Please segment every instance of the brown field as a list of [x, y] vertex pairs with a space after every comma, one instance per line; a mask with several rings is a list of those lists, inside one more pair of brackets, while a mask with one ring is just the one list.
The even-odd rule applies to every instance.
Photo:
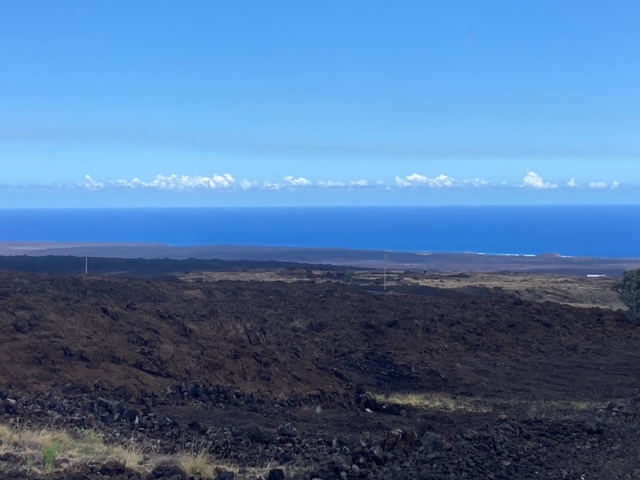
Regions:
[[[429, 287], [443, 289], [453, 289], [476, 288], [496, 290], [511, 293], [525, 300], [541, 302], [547, 301], [587, 308], [592, 307], [607, 308], [615, 310], [625, 308], [613, 288], [620, 279], [605, 276], [593, 278], [553, 274], [501, 273], [421, 273], [413, 271], [390, 270], [386, 271], [386, 285], [390, 292], [402, 287]], [[224, 280], [236, 281], [285, 282], [306, 282], [313, 283], [334, 282], [366, 287], [379, 287], [384, 285], [385, 274], [383, 270], [345, 269], [311, 269], [251, 270], [239, 272], [202, 272], [177, 275], [181, 279], [188, 282], [212, 282]]]

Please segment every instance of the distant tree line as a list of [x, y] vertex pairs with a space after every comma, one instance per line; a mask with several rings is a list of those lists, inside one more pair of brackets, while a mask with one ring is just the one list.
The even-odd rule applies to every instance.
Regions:
[[[165, 259], [117, 258], [89, 257], [88, 262], [89, 275], [115, 275], [153, 277], [198, 271], [239, 271], [253, 269], [263, 269], [304, 268], [322, 267], [290, 262], [242, 260], [227, 261], [218, 259]], [[0, 270], [8, 270], [37, 273], [62, 274], [84, 274], [85, 262], [85, 257], [67, 256], [0, 256]]]

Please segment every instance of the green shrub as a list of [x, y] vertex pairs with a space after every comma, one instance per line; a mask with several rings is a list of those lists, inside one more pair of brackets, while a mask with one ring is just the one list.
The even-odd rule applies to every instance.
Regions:
[[636, 321], [640, 320], [640, 269], [624, 271], [623, 280], [615, 286], [614, 290], [618, 292], [621, 300], [629, 309], [629, 320]]
[[56, 460], [58, 456], [62, 449], [62, 447], [58, 440], [53, 440], [51, 444], [43, 449], [43, 455], [45, 467], [46, 470], [51, 470], [54, 466]]

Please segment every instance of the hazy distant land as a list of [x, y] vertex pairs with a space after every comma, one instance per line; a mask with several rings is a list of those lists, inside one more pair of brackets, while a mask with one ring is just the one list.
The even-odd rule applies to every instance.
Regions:
[[0, 242], [0, 256], [66, 256], [114, 258], [173, 259], [219, 259], [229, 261], [245, 260], [290, 262], [371, 268], [382, 268], [386, 265], [390, 269], [418, 270], [436, 272], [491, 272], [502, 271], [588, 275], [620, 275], [624, 270], [640, 267], [640, 259], [576, 257], [562, 257], [553, 253], [534, 256], [506, 255], [490, 255], [470, 253], [415, 253], [375, 250], [357, 250], [334, 248], [306, 248], [232, 245], [186, 246], [174, 246], [161, 244], [111, 243]]

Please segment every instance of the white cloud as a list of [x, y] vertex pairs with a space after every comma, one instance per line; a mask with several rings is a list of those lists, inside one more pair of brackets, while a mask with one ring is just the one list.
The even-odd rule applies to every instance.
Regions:
[[607, 182], [603, 181], [597, 181], [589, 182], [588, 184], [589, 188], [596, 189], [608, 189], [606, 188], [616, 189], [620, 187], [620, 183], [619, 182], [614, 180], [609, 185]]
[[336, 181], [317, 181], [316, 184], [317, 186], [325, 188], [334, 188], [357, 187], [364, 187], [368, 186], [368, 182], [362, 178], [361, 180], [349, 181], [350, 182]]
[[79, 183], [51, 185], [47, 188], [81, 188], [89, 190], [112, 189], [147, 189], [170, 190], [236, 190], [241, 191], [254, 190], [293, 190], [301, 188], [350, 189], [367, 188], [385, 190], [414, 187], [433, 188], [504, 188], [523, 187], [533, 189], [576, 189], [582, 187], [592, 189], [616, 189], [626, 185], [614, 180], [610, 182], [594, 181], [578, 183], [573, 176], [567, 181], [558, 184], [547, 181], [535, 171], [528, 171], [520, 184], [498, 180], [491, 182], [480, 178], [459, 180], [444, 174], [433, 177], [415, 173], [402, 177], [397, 175], [393, 181], [369, 181], [362, 178], [357, 180], [311, 180], [303, 176], [286, 176], [280, 181], [273, 182], [247, 179], [237, 180], [229, 173], [208, 176], [194, 175], [158, 175], [150, 180], [143, 180], [137, 177], [130, 180], [103, 181], [97, 180], [87, 173]]
[[429, 179], [427, 176], [422, 175], [415, 173], [407, 176], [403, 179], [396, 177], [397, 183], [401, 186], [409, 186], [417, 184], [426, 184]]
[[118, 180], [111, 185], [115, 186], [133, 188], [150, 188], [170, 190], [179, 189], [177, 190], [194, 189], [228, 189], [233, 187], [237, 183], [231, 174], [226, 173], [222, 175], [214, 174], [212, 177], [202, 176], [176, 175], [174, 174], [167, 176], [160, 174], [155, 177], [156, 178], [149, 182], [142, 181], [137, 177], [130, 181], [126, 180]]
[[260, 186], [260, 188], [269, 190], [279, 190], [284, 186], [280, 183], [263, 182]]
[[115, 182], [115, 186], [127, 188], [133, 188], [146, 187], [147, 185], [146, 183], [141, 181], [138, 177], [135, 177], [134, 179], [130, 181], [126, 180], [118, 180]]
[[87, 174], [84, 178], [80, 185], [84, 188], [91, 189], [103, 189], [105, 185], [103, 182], [95, 181], [91, 176]]
[[317, 184], [318, 186], [328, 188], [335, 188], [344, 187], [347, 185], [343, 182], [337, 181], [318, 181]]
[[547, 182], [543, 179], [540, 175], [533, 171], [528, 171], [526, 175], [523, 179], [523, 183], [522, 186], [531, 188], [542, 189], [554, 189], [558, 187], [558, 185], [553, 183]]
[[239, 184], [240, 188], [245, 191], [250, 189], [256, 186], [256, 182], [252, 182], [246, 179], [243, 179]]
[[212, 179], [215, 184], [218, 185], [222, 186], [227, 188], [231, 186], [236, 182], [234, 178], [230, 175], [230, 174], [226, 173], [222, 176], [218, 175], [214, 175]]
[[403, 177], [395, 177], [396, 185], [400, 187], [425, 186], [435, 188], [452, 187], [458, 184], [453, 178], [442, 174], [434, 178], [430, 178], [426, 176], [416, 173]]
[[293, 176], [285, 176], [284, 179], [286, 183], [287, 186], [300, 186], [307, 187], [305, 186], [310, 186], [313, 184], [309, 180], [303, 177], [300, 177], [296, 178]]
[[489, 181], [478, 178], [476, 178], [472, 180], [464, 180], [460, 182], [462, 185], [466, 185], [476, 187], [484, 187], [492, 185]]

